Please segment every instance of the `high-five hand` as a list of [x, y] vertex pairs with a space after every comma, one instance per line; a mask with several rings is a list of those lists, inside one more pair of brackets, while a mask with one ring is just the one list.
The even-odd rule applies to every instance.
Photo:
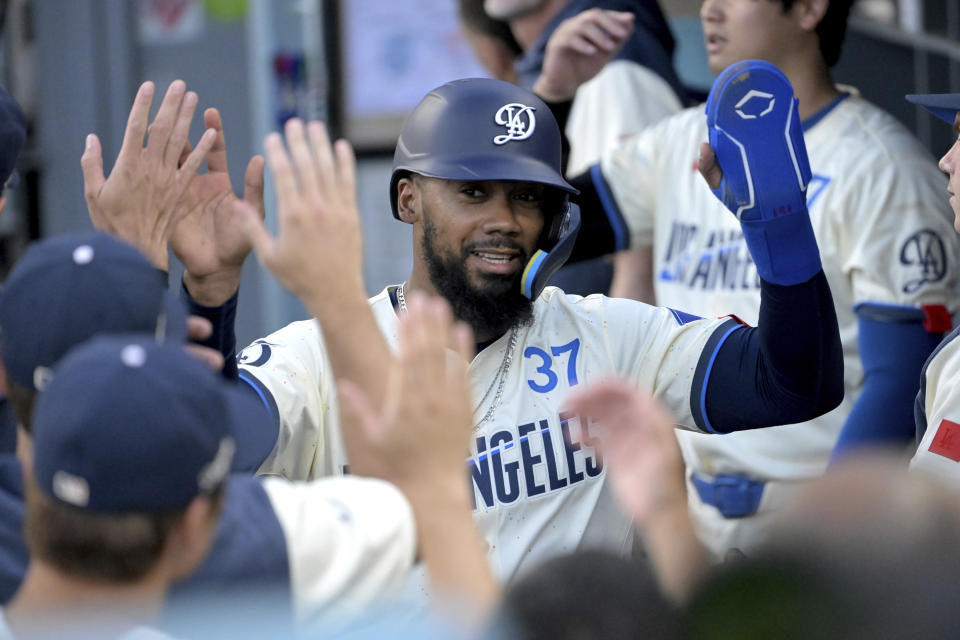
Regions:
[[342, 140], [331, 146], [325, 126], [319, 122], [311, 122], [306, 126], [298, 119], [291, 119], [285, 126], [288, 153], [279, 134], [269, 134], [265, 141], [266, 156], [275, 182], [278, 207], [276, 238], [269, 233], [250, 207], [246, 207], [245, 228], [262, 262], [286, 288], [299, 297], [314, 314], [341, 293], [355, 294], [363, 291], [362, 268], [362, 240], [356, 199], [355, 158], [350, 144]]
[[[228, 172], [226, 143], [221, 116], [217, 109], [211, 108], [204, 112], [205, 125], [216, 133], [215, 140], [207, 158], [207, 172], [196, 177], [187, 190], [181, 202], [182, 211], [171, 241], [171, 250], [185, 265], [184, 282], [194, 300], [208, 306], [218, 306], [232, 296], [239, 286], [243, 262], [253, 248], [238, 219], [238, 213], [245, 205], [263, 220], [264, 157], [259, 155], [252, 156], [246, 168], [242, 200], [235, 195]], [[183, 150], [184, 155], [190, 151], [188, 147]]]
[[[178, 204], [213, 145], [216, 137], [213, 130], [206, 130], [194, 149], [185, 156], [181, 154], [187, 145], [189, 129], [198, 99], [195, 93], [187, 91], [183, 80], [176, 80], [170, 85], [153, 122], [147, 126], [154, 90], [153, 82], [145, 82], [139, 89], [130, 112], [120, 151], [109, 177], [104, 178], [102, 151], [99, 138], [94, 134], [87, 135], [85, 150], [81, 159], [85, 195], [91, 220], [95, 228], [112, 234], [136, 246], [160, 269], [168, 269], [168, 242], [182, 212]], [[147, 145], [142, 144], [149, 131]]]

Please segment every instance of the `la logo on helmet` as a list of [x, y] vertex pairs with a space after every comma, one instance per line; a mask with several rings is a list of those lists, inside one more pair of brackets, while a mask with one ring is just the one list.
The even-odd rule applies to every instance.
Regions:
[[499, 108], [495, 115], [495, 123], [506, 127], [508, 133], [495, 136], [492, 141], [497, 145], [503, 145], [510, 141], [520, 141], [529, 138], [535, 130], [536, 121], [534, 114], [535, 108], [518, 103], [509, 103]]

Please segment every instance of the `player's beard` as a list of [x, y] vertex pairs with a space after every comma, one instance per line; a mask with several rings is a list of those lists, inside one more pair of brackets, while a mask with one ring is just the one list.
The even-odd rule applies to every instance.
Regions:
[[435, 245], [436, 229], [428, 215], [423, 215], [422, 253], [433, 286], [450, 304], [456, 317], [469, 325], [477, 336], [499, 337], [514, 326], [529, 323], [533, 316], [533, 304], [521, 292], [522, 269], [513, 275], [481, 274], [483, 285], [478, 287], [469, 280], [466, 265], [471, 252], [481, 248], [501, 247], [520, 251], [521, 263], [525, 265], [529, 258], [522, 246], [507, 238], [499, 238], [483, 243], [472, 243], [464, 246], [459, 256], [451, 252], [439, 252]]

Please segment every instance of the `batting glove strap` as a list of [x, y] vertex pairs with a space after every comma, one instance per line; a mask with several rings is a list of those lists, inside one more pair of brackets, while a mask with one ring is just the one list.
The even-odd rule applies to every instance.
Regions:
[[818, 247], [808, 213], [804, 210], [769, 220], [740, 220], [746, 243], [761, 278], [773, 284], [790, 286], [800, 284], [809, 280], [822, 270], [822, 266]]

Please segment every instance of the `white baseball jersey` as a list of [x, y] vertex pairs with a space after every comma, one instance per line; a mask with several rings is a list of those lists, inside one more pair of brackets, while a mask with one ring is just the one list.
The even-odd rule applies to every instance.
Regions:
[[[825, 273], [835, 302], [844, 356], [845, 398], [837, 409], [809, 423], [736, 433], [718, 439], [678, 432], [688, 470], [705, 474], [736, 473], [762, 480], [789, 480], [814, 477], [823, 471], [842, 424], [863, 387], [864, 376], [857, 345], [858, 324], [853, 305], [867, 301], [907, 306], [944, 305], [954, 314], [958, 304], [957, 237], [952, 228], [953, 217], [944, 197], [945, 179], [925, 149], [894, 119], [846, 88], [852, 94], [805, 124], [805, 139], [813, 175], [806, 195]], [[713, 195], [695, 167], [701, 142], [707, 139], [703, 106], [688, 109], [629, 140], [602, 161], [601, 170], [628, 231], [631, 247], [653, 246], [655, 287], [658, 304], [709, 317], [731, 313], [755, 325], [760, 305], [759, 279], [737, 221]], [[746, 518], [722, 523], [726, 529], [750, 525]], [[764, 496], [760, 511], [770, 506], [775, 490]], [[700, 515], [722, 519], [711, 507]]]
[[622, 137], [642, 130], [679, 111], [682, 106], [671, 86], [660, 76], [650, 69], [630, 60], [614, 60], [609, 63], [593, 78], [579, 87], [574, 97], [565, 129], [570, 145], [566, 175], [572, 176], [581, 173], [600, 158], [603, 153], [615, 147]]
[[931, 356], [925, 366], [918, 402], [922, 403], [923, 412], [918, 418], [925, 421], [926, 429], [910, 465], [911, 469], [935, 475], [954, 486], [960, 486], [960, 387], [957, 383], [960, 378], [960, 341], [956, 340], [960, 333], [960, 327], [948, 335]]
[[[564, 401], [571, 386], [614, 375], [632, 379], [668, 404], [680, 425], [696, 428], [691, 412], [691, 392], [698, 393], [693, 377], [701, 356], [711, 337], [735, 324], [733, 320], [698, 320], [685, 325], [671, 310], [596, 295], [581, 299], [548, 286], [534, 305], [534, 322], [519, 329], [514, 347], [508, 354], [509, 333], [483, 349], [470, 364], [476, 420], [480, 421], [495, 404], [491, 417], [477, 427], [465, 471], [472, 479], [476, 521], [489, 546], [489, 558], [494, 574], [503, 580], [547, 557], [586, 545], [628, 551], [634, 542], [630, 519], [619, 510], [604, 480], [602, 462], [593, 451], [579, 442], [580, 420], [562, 415]], [[254, 378], [276, 398], [285, 441], [316, 440], [310, 476], [343, 472], [346, 466], [328, 359], [317, 323], [296, 322], [249, 346], [240, 357], [242, 375]], [[386, 289], [369, 301], [376, 319], [391, 348], [396, 348], [396, 314]], [[262, 344], [270, 344], [270, 356], [263, 357]], [[502, 378], [500, 372], [507, 357], [511, 362]]]
[[382, 599], [398, 593], [404, 585], [416, 555], [416, 528], [412, 510], [404, 494], [391, 484], [377, 479], [347, 477], [329, 478], [293, 483], [277, 478], [231, 477], [226, 488], [224, 510], [208, 559], [188, 581], [174, 589], [167, 617], [176, 629], [191, 629], [202, 637], [223, 635], [224, 616], [228, 626], [258, 624], [257, 617], [281, 620], [292, 610], [299, 631], [330, 633]]

